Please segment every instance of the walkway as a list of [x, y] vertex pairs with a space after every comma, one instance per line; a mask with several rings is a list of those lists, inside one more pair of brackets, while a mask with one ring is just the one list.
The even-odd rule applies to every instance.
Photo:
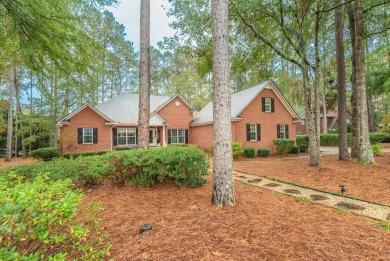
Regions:
[[233, 172], [235, 179], [261, 188], [267, 189], [298, 198], [302, 198], [302, 200], [309, 199], [313, 202], [323, 204], [335, 208], [345, 210], [379, 220], [390, 221], [390, 206], [356, 199], [349, 197], [331, 193], [302, 186], [286, 182], [274, 180], [259, 176], [237, 171]]

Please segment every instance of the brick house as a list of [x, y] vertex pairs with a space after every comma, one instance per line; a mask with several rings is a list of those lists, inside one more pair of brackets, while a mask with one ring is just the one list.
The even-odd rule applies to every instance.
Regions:
[[[337, 108], [335, 108], [327, 110], [327, 131], [338, 129], [338, 112]], [[297, 124], [297, 134], [308, 134], [307, 130], [305, 112], [303, 111], [298, 113], [299, 116], [301, 120], [301, 124]], [[320, 134], [324, 133], [324, 114], [321, 108], [320, 119]], [[347, 110], [347, 123], [351, 121], [352, 116], [350, 112], [350, 111]]]
[[[295, 111], [272, 81], [268, 81], [258, 85], [236, 93], [231, 95], [231, 111], [232, 137], [233, 141], [240, 142], [243, 147], [250, 146], [256, 148], [268, 148], [273, 149], [273, 140], [277, 138], [286, 138], [295, 139], [296, 135], [296, 123], [300, 124], [300, 119]], [[210, 150], [213, 140], [213, 104], [210, 102], [200, 111], [195, 119], [190, 124], [191, 128], [190, 137], [191, 142], [198, 145], [205, 150]]]
[[[62, 153], [68, 152], [67, 145], [69, 141], [67, 137], [73, 137], [73, 142], [77, 147], [77, 152], [112, 150], [116, 148], [137, 146], [138, 94], [123, 93], [95, 106], [85, 104], [63, 118], [57, 124], [60, 128], [60, 148]], [[298, 115], [284, 97], [272, 81], [268, 81], [232, 95], [232, 133], [233, 141], [241, 142], [244, 146], [252, 146], [256, 148], [264, 147], [273, 148], [272, 140], [276, 138], [290, 138], [295, 139], [296, 131], [296, 123], [300, 122]], [[198, 144], [203, 150], [210, 150], [213, 140], [213, 116], [212, 103], [208, 104], [198, 113], [187, 100], [178, 93], [172, 97], [151, 95], [150, 100], [150, 147], [165, 146], [169, 144]]]

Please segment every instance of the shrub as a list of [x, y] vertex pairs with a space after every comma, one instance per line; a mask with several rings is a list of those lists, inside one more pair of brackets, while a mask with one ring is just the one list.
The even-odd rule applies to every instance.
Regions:
[[242, 148], [242, 144], [239, 142], [233, 142], [232, 145], [232, 154], [234, 159], [236, 159], [242, 156], [243, 152]]
[[205, 153], [201, 150], [194, 147], [174, 146], [169, 147], [140, 150], [119, 151], [92, 156], [84, 157], [79, 157], [73, 161], [65, 159], [59, 159], [27, 166], [20, 166], [4, 169], [0, 172], [6, 174], [12, 171], [19, 175], [25, 176], [28, 178], [34, 178], [40, 173], [51, 173], [53, 180], [69, 178], [79, 185], [88, 185], [101, 183], [105, 180], [111, 181], [112, 185], [123, 185], [127, 181], [132, 185], [148, 186], [153, 184], [157, 181], [161, 182], [166, 178], [173, 178], [178, 186], [189, 186], [193, 187], [202, 185], [207, 181], [202, 177], [207, 174], [208, 165]]
[[383, 149], [381, 144], [379, 143], [374, 144], [372, 145], [372, 149], [374, 156], [383, 156]]
[[270, 154], [270, 149], [266, 148], [259, 148], [257, 151], [257, 155], [260, 156], [269, 156]]
[[291, 139], [275, 139], [274, 138], [273, 143], [276, 147], [276, 154], [284, 154], [289, 152], [290, 147], [294, 145], [295, 141]]
[[255, 150], [254, 148], [249, 146], [250, 147], [245, 147], [243, 150], [243, 155], [246, 157], [253, 158], [255, 155]]
[[308, 151], [309, 146], [307, 145], [299, 145], [299, 148], [300, 152], [304, 152]]
[[12, 174], [0, 177], [0, 229], [2, 237], [0, 244], [0, 260], [15, 260], [100, 260], [109, 255], [110, 244], [106, 242], [106, 235], [102, 233], [101, 219], [96, 216], [102, 208], [96, 203], [88, 206], [81, 206], [82, 195], [80, 191], [71, 189], [72, 184], [71, 180], [51, 181], [48, 175], [38, 175], [32, 182], [26, 181], [22, 178]]
[[[99, 151], [97, 152], [93, 152], [77, 153], [73, 153], [73, 159], [75, 159], [79, 157], [80, 156], [88, 156], [103, 155], [111, 151]], [[66, 154], [61, 155], [65, 158], [70, 159], [70, 153], [64, 153]]]
[[298, 146], [290, 146], [289, 152], [295, 154], [299, 152], [300, 151], [300, 147]]
[[390, 133], [383, 133], [378, 132], [374, 133], [369, 133], [370, 140], [372, 144], [381, 143], [390, 143]]
[[41, 148], [30, 152], [30, 157], [32, 157], [38, 159], [42, 159], [45, 161], [49, 161], [53, 159], [53, 158], [60, 157], [60, 152], [58, 148], [50, 147], [46, 148]]
[[308, 135], [296, 135], [296, 144], [299, 145], [307, 145], [309, 144]]

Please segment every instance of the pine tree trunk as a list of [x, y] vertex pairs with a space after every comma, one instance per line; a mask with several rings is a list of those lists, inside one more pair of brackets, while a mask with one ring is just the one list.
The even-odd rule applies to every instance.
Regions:
[[360, 143], [359, 139], [360, 135], [360, 129], [357, 111], [357, 98], [356, 75], [356, 58], [355, 41], [356, 43], [355, 34], [355, 9], [351, 3], [348, 7], [349, 29], [350, 33], [352, 50], [351, 53], [351, 58], [352, 70], [351, 77], [352, 93], [351, 97], [352, 113], [352, 130], [351, 128], [352, 133], [351, 156], [353, 158], [358, 158], [360, 147]]
[[323, 119], [323, 131], [322, 133], [326, 134], [328, 129], [327, 122], [328, 122], [327, 115], [326, 97], [326, 91], [324, 83], [322, 78], [321, 77], [320, 82], [323, 92], [322, 97]]
[[[33, 111], [33, 80], [33, 76], [31, 71], [30, 74], [30, 117], [32, 117]], [[30, 125], [29, 130], [29, 152], [33, 151], [32, 150], [32, 141], [31, 137], [32, 135], [32, 130]]]
[[149, 147], [149, 132], [150, 110], [150, 0], [141, 0], [140, 25], [140, 50], [139, 73], [139, 110], [138, 133], [138, 148], [144, 149]]
[[214, 139], [213, 183], [212, 202], [216, 207], [235, 206], [234, 185], [232, 167], [232, 155], [231, 116], [231, 105], [229, 83], [230, 72], [229, 71], [229, 40], [228, 17], [228, 0], [212, 0], [212, 31], [213, 53], [212, 57], [213, 63], [213, 87], [214, 91], [213, 98]]
[[8, 123], [7, 134], [6, 153], [6, 157], [5, 162], [11, 162], [12, 160], [12, 154], [13, 124], [13, 87], [14, 75], [14, 71], [13, 67], [9, 69], [9, 79], [8, 100]]
[[[347, 137], [347, 121], [346, 112], [347, 114], [346, 105], [346, 98], [345, 75], [344, 47], [343, 44], [343, 21], [342, 12], [340, 8], [336, 8], [335, 13], [336, 41], [336, 52], [337, 74], [338, 102], [338, 121], [339, 143], [339, 160], [349, 160]], [[338, 0], [335, 0], [336, 7], [342, 1]]]
[[58, 81], [56, 72], [54, 72], [53, 92], [53, 98], [52, 96], [53, 102], [53, 120], [52, 124], [53, 140], [53, 147], [57, 147], [58, 145], [58, 132], [56, 124], [57, 124], [57, 98], [58, 89], [57, 87]]
[[[22, 158], [25, 159], [26, 157], [26, 147], [24, 139], [23, 120], [18, 117], [22, 115], [22, 113], [20, 104], [19, 89], [19, 81], [18, 79], [15, 83], [15, 91], [16, 109], [16, 114], [18, 118], [18, 122], [21, 130], [21, 138], [22, 154]], [[15, 152], [17, 152], [16, 149]]]
[[356, 66], [356, 87], [357, 91], [356, 95], [357, 101], [357, 114], [359, 122], [360, 128], [360, 148], [359, 153], [358, 160], [363, 162], [367, 164], [371, 164], [375, 163], [373, 154], [369, 138], [368, 125], [367, 97], [366, 91], [365, 76], [365, 59], [364, 36], [363, 13], [362, 0], [356, 0], [355, 3], [356, 7], [355, 32], [355, 36]]
[[[19, 115], [17, 109], [17, 105], [16, 108], [14, 118], [15, 118], [14, 133], [14, 153], [15, 153], [14, 157], [18, 157], [19, 153], [18, 152], [19, 144], [18, 139], [19, 137], [18, 133], [19, 121]], [[15, 94], [15, 98], [18, 103], [19, 97], [19, 88], [17, 76], [17, 72], [15, 72], [13, 81], [14, 81]]]

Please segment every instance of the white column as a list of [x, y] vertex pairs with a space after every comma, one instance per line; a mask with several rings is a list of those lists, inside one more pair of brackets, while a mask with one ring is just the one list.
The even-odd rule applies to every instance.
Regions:
[[162, 124], [163, 129], [162, 133], [163, 131], [163, 136], [162, 134], [163, 138], [163, 147], [166, 147], [167, 146], [166, 141], [166, 140], [165, 136], [166, 138], [165, 134], [166, 136], [165, 131], [165, 124]]

